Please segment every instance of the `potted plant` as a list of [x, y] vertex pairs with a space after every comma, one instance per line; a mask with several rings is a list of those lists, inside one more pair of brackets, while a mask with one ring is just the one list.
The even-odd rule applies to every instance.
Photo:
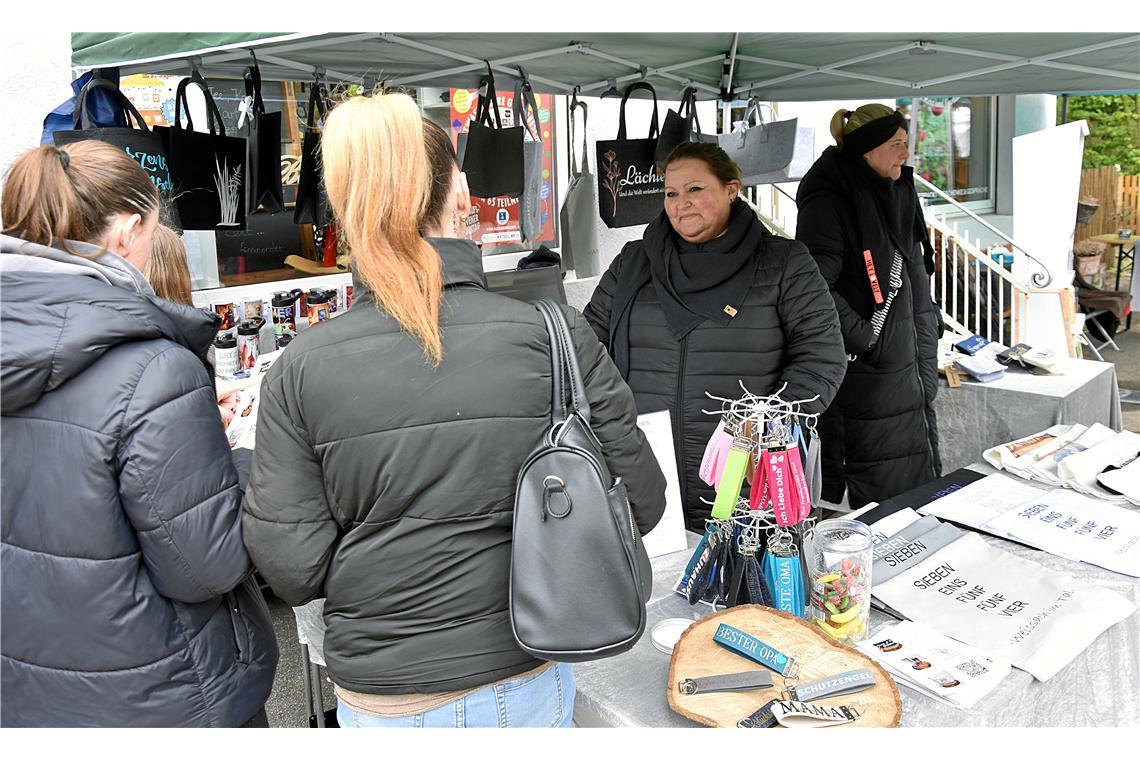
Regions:
[[1083, 277], [1095, 275], [1099, 270], [1103, 253], [1106, 247], [1105, 243], [1090, 239], [1083, 239], [1076, 244], [1073, 250], [1076, 268], [1079, 274]]
[[1085, 195], [1080, 197], [1077, 210], [1077, 224], [1089, 224], [1099, 207], [1099, 199], [1090, 195]]

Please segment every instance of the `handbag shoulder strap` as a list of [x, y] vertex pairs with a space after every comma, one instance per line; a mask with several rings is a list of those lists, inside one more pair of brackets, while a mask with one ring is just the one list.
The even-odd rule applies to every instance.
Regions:
[[[541, 141], [541, 132], [539, 128], [539, 112], [536, 98], [529, 79], [522, 68], [518, 67], [520, 78], [514, 91], [515, 121], [515, 126], [522, 126], [535, 141]], [[534, 129], [530, 128], [530, 121], [527, 117], [528, 110], [533, 121]]]
[[565, 376], [562, 359], [562, 351], [557, 329], [553, 322], [552, 318], [546, 308], [546, 302], [542, 300], [532, 302], [541, 315], [549, 337], [551, 358], [552, 376], [551, 426], [556, 427], [565, 421], [567, 417], [566, 404], [563, 381]]
[[565, 383], [569, 390], [569, 395], [563, 389], [561, 402], [564, 410], [566, 403], [589, 427], [591, 419], [590, 409], [577, 359], [571, 332], [560, 307], [548, 298], [533, 302], [547, 319], [548, 329], [552, 329], [552, 347], [556, 341], [560, 347], [561, 367], [557, 374], [565, 374]]
[[262, 87], [260, 71], [254, 57], [254, 63], [245, 70], [243, 77], [245, 88], [245, 94], [252, 99], [253, 114], [258, 115], [262, 115], [266, 112], [262, 94]]
[[[588, 127], [589, 121], [589, 109], [578, 98], [578, 92], [570, 97], [569, 119], [570, 145], [570, 177], [582, 172], [589, 173], [589, 153], [587, 149], [589, 137]], [[576, 108], [581, 108], [581, 166], [578, 165], [578, 151], [575, 145], [575, 120], [572, 115]]]
[[619, 129], [617, 139], [622, 140], [626, 139], [627, 134], [626, 125], [626, 114], [625, 110], [627, 101], [631, 93], [636, 90], [643, 89], [648, 90], [653, 96], [653, 114], [648, 136], [650, 139], [658, 137], [658, 106], [656, 93], [653, 87], [647, 82], [642, 81], [633, 83], [626, 88], [622, 99], [619, 120]]
[[187, 90], [189, 85], [193, 84], [201, 90], [205, 99], [209, 133], [225, 137], [226, 133], [222, 117], [205, 79], [196, 71], [195, 73], [189, 77], [182, 79], [177, 86], [175, 101], [175, 117], [172, 127], [176, 129], [182, 129], [181, 122], [182, 107], [186, 107], [186, 129], [194, 131], [193, 125], [187, 98]]
[[144, 119], [134, 106], [115, 83], [109, 80], [98, 78], [92, 78], [81, 90], [77, 99], [77, 107], [74, 113], [73, 125], [75, 129], [89, 129], [91, 125], [87, 102], [90, 92], [97, 89], [109, 92], [112, 99], [116, 101], [116, 105], [128, 118], [127, 125], [133, 119], [141, 131], [150, 131]]
[[[476, 122], [497, 129], [502, 129], [501, 115], [499, 110], [493, 72], [489, 62], [485, 61], [487, 65], [487, 73], [481, 77], [479, 85], [479, 100], [476, 113]], [[494, 112], [494, 122], [491, 121], [490, 116], [492, 108]]]
[[319, 132], [318, 120], [327, 116], [328, 111], [321, 94], [321, 85], [318, 78], [311, 85], [307, 116], [306, 129], [311, 132]]

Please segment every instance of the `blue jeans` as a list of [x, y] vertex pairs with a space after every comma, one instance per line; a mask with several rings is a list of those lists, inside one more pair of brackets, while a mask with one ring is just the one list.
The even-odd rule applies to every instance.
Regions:
[[337, 720], [342, 728], [386, 727], [431, 728], [496, 727], [571, 727], [576, 690], [572, 668], [569, 663], [557, 663], [541, 673], [483, 687], [462, 698], [423, 713], [393, 718], [383, 718], [355, 711], [338, 701]]

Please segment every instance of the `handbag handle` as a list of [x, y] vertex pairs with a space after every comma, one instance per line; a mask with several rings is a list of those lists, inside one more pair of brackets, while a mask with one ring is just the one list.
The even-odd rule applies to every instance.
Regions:
[[[541, 141], [541, 133], [539, 127], [538, 105], [530, 81], [522, 67], [517, 67], [520, 74], [520, 79], [516, 85], [514, 93], [514, 100], [516, 116], [515, 125], [523, 127], [535, 142]], [[532, 131], [526, 117], [528, 108], [533, 118], [535, 129]]]
[[316, 133], [320, 131], [317, 125], [318, 119], [326, 118], [328, 111], [321, 95], [321, 87], [319, 79], [314, 79], [311, 86], [307, 112], [306, 129], [310, 132]]
[[225, 137], [226, 133], [222, 117], [210, 91], [207, 82], [198, 71], [194, 71], [192, 75], [181, 80], [177, 86], [175, 102], [175, 117], [172, 127], [176, 129], [183, 129], [181, 122], [182, 108], [185, 104], [186, 112], [186, 130], [194, 131], [192, 119], [187, 99], [187, 87], [192, 84], [197, 86], [203, 93], [205, 99], [209, 134]]
[[687, 120], [687, 124], [691, 134], [699, 134], [701, 130], [697, 108], [696, 88], [691, 86], [684, 89], [682, 95], [681, 112], [678, 114]]
[[[502, 129], [502, 123], [497, 101], [497, 95], [493, 72], [489, 62], [485, 61], [487, 65], [487, 73], [480, 78], [479, 87], [479, 100], [476, 111], [475, 122], [496, 129]], [[492, 107], [494, 111], [494, 123], [490, 119], [490, 114]]]
[[91, 128], [91, 122], [88, 111], [87, 99], [91, 90], [99, 89], [109, 92], [116, 104], [127, 117], [128, 127], [132, 118], [133, 118], [141, 131], [150, 131], [144, 119], [134, 106], [115, 83], [109, 80], [97, 78], [92, 78], [82, 89], [77, 99], [79, 108], [75, 110], [73, 121], [73, 128], [78, 130]]
[[260, 70], [254, 54], [253, 62], [245, 71], [243, 77], [246, 96], [252, 99], [252, 114], [259, 116], [265, 114], [265, 107], [262, 95], [262, 86]]
[[[552, 402], [557, 404], [558, 412], [552, 411], [552, 419], [556, 424], [567, 417], [567, 400], [571, 410], [576, 413], [589, 427], [591, 415], [575, 351], [570, 329], [558, 305], [549, 299], [543, 299], [532, 302], [544, 316], [551, 337], [552, 353], [552, 366], [555, 377], [559, 377]], [[554, 346], [557, 342], [560, 349], [557, 353], [562, 359], [554, 364]], [[569, 399], [566, 398], [565, 389], [569, 386]], [[566, 385], [562, 385], [564, 375]]]
[[658, 106], [656, 93], [653, 87], [647, 82], [642, 81], [633, 83], [626, 88], [621, 102], [621, 106], [617, 139], [622, 140], [626, 139], [626, 112], [625, 114], [626, 103], [631, 93], [636, 90], [643, 89], [648, 90], [653, 96], [653, 100], [654, 104], [652, 118], [648, 138], [652, 139], [658, 137]]
[[580, 108], [582, 112], [582, 125], [583, 143], [581, 167], [581, 172], [589, 173], [588, 156], [588, 106], [576, 99], [576, 88], [568, 108], [569, 139], [570, 149], [570, 170], [571, 177], [580, 173], [575, 144], [575, 125], [574, 110]]

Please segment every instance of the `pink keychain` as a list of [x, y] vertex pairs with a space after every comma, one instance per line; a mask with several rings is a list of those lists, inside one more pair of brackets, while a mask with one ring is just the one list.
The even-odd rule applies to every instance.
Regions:
[[761, 450], [757, 459], [757, 465], [753, 476], [749, 494], [749, 505], [752, 510], [764, 509], [767, 505], [769, 500], [769, 490], [767, 481], [768, 455], [768, 450]]
[[724, 469], [724, 463], [733, 440], [733, 436], [726, 431], [726, 424], [723, 417], [715, 429], [706, 446], [699, 472], [700, 479], [707, 484], [714, 487], [718, 486]]
[[799, 508], [796, 502], [787, 463], [788, 457], [787, 451], [777, 451], [766, 452], [768, 464], [768, 486], [770, 490], [774, 513], [777, 525], [783, 527], [793, 525], [799, 522]]
[[812, 507], [810, 491], [802, 463], [799, 444], [794, 444], [788, 450], [788, 457], [793, 488], [798, 506], [798, 514], [801, 521], [810, 517]]

